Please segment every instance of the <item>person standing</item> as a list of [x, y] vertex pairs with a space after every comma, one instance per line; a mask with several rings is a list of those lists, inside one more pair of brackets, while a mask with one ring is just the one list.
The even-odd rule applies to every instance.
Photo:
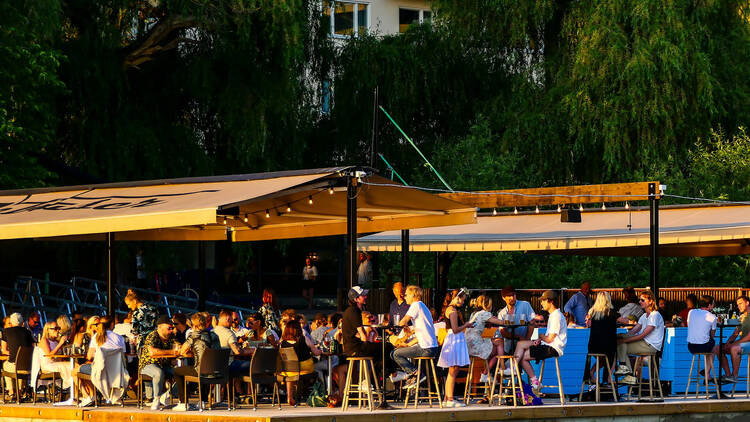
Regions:
[[392, 291], [395, 298], [390, 304], [389, 313], [389, 321], [395, 326], [406, 314], [410, 310], [410, 305], [405, 298], [405, 289], [402, 282], [395, 282], [392, 287]]
[[280, 336], [281, 332], [279, 324], [280, 317], [278, 303], [277, 305], [276, 296], [274, 290], [269, 288], [263, 289], [262, 301], [263, 303], [258, 312], [262, 315], [263, 321], [263, 326], [275, 331], [277, 339]]
[[313, 308], [314, 291], [313, 282], [317, 280], [318, 276], [318, 270], [316, 266], [312, 262], [311, 258], [307, 257], [306, 260], [305, 267], [303, 267], [302, 274], [303, 283], [302, 296], [308, 300], [308, 310]]
[[656, 353], [661, 350], [664, 337], [665, 326], [661, 314], [656, 310], [657, 304], [654, 296], [652, 292], [647, 290], [641, 293], [639, 297], [639, 302], [644, 312], [635, 326], [623, 337], [618, 340], [617, 356], [620, 364], [614, 375], [625, 375], [622, 380], [622, 384], [634, 385], [637, 381], [633, 373], [628, 354], [651, 353]]
[[591, 289], [589, 281], [584, 281], [580, 287], [580, 291], [573, 295], [563, 308], [564, 313], [569, 313], [573, 315], [575, 319], [575, 323], [580, 326], [585, 326], [586, 322], [586, 316], [592, 304], [590, 296]]
[[533, 390], [538, 391], [540, 383], [534, 372], [530, 362], [532, 360], [543, 360], [549, 358], [562, 356], [567, 342], [567, 324], [564, 315], [556, 306], [557, 294], [551, 290], [546, 290], [541, 297], [541, 303], [543, 310], [549, 313], [547, 324], [547, 329], [545, 334], [540, 334], [538, 339], [533, 341], [525, 340], [519, 342], [516, 348], [515, 357], [529, 377], [530, 382]]
[[444, 407], [463, 407], [467, 404], [454, 400], [454, 391], [455, 381], [460, 367], [470, 365], [470, 360], [464, 330], [474, 326], [474, 322], [465, 323], [460, 311], [468, 294], [468, 289], [462, 288], [450, 303], [445, 312], [445, 317], [447, 333], [445, 338], [438, 362], [438, 366], [448, 369], [448, 375], [445, 382], [445, 394]]
[[156, 323], [158, 314], [154, 307], [143, 302], [134, 290], [129, 289], [124, 299], [126, 306], [133, 312], [132, 317], [132, 332], [136, 337], [137, 340], [136, 351], [139, 352], [147, 335], [153, 331], [156, 327]]
[[372, 264], [370, 260], [369, 253], [362, 251], [359, 255], [358, 278], [358, 284], [364, 286], [362, 287], [367, 287], [371, 286], [373, 275]]
[[438, 353], [438, 343], [435, 332], [430, 311], [422, 301], [423, 290], [419, 286], [409, 285], [406, 290], [405, 301], [409, 304], [409, 308], [404, 317], [400, 319], [399, 326], [405, 327], [411, 323], [417, 343], [413, 345], [395, 349], [391, 354], [392, 358], [403, 371], [390, 376], [393, 383], [408, 379], [407, 386], [416, 385], [416, 368], [410, 360], [416, 357], [435, 357]]
[[144, 260], [144, 252], [142, 248], [139, 248], [136, 255], [136, 287], [143, 288], [147, 288], [147, 282], [146, 278], [147, 278]]

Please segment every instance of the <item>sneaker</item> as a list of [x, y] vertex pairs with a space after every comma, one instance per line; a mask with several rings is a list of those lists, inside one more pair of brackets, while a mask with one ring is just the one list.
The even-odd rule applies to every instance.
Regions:
[[416, 375], [412, 375], [409, 379], [405, 388], [410, 389], [414, 388], [418, 385], [426, 381], [426, 376], [422, 376], [418, 383]]
[[635, 376], [631, 375], [625, 375], [620, 382], [621, 384], [630, 385], [635, 385], [637, 384], [637, 380]]
[[507, 368], [503, 370], [503, 375], [506, 376], [510, 376], [512, 375], [512, 371], [511, 368]]
[[166, 392], [162, 394], [159, 398], [159, 402], [162, 406], [166, 406], [168, 403], [170, 399], [170, 393], [168, 389]]
[[489, 378], [487, 374], [483, 373], [482, 373], [480, 377], [480, 383], [487, 383], [489, 382]]
[[84, 398], [79, 404], [78, 406], [81, 407], [86, 407], [90, 406], [94, 403], [92, 398]]
[[180, 412], [197, 410], [196, 406], [191, 404], [189, 406], [185, 403], [180, 403], [176, 405], [170, 410]]
[[463, 407], [467, 406], [464, 403], [452, 400], [447, 400], [449, 401], [444, 402], [443, 407], [448, 408], [456, 408]]
[[592, 392], [596, 390], [596, 385], [594, 384], [592, 384], [588, 386], [588, 392]]
[[721, 383], [725, 384], [726, 383], [737, 383], [737, 381], [734, 377], [730, 376], [725, 376], [721, 378]]
[[539, 380], [535, 378], [531, 380], [531, 384], [532, 390], [537, 391], [540, 389], [540, 385]]
[[155, 399], [154, 399], [150, 407], [151, 410], [161, 410], [162, 406], [159, 400]]
[[368, 381], [362, 381], [359, 386], [359, 391], [362, 392], [368, 392], [370, 388], [369, 383], [366, 382]]
[[628, 375], [632, 375], [632, 371], [625, 365], [619, 365], [617, 369], [614, 373], [615, 376]]
[[392, 383], [396, 383], [407, 379], [410, 376], [406, 373], [401, 371], [397, 371], [396, 374], [392, 375], [389, 377]]
[[52, 405], [57, 406], [68, 406], [75, 405], [75, 400], [74, 402], [73, 398], [69, 398], [68, 400], [57, 402]]

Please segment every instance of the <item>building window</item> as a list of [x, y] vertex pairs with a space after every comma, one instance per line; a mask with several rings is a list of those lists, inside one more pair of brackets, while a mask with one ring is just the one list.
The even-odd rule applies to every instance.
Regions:
[[403, 8], [399, 8], [399, 32], [402, 33], [406, 32], [410, 25], [417, 23], [417, 24], [426, 23], [432, 23], [432, 12], [429, 10], [413, 9]]
[[366, 34], [369, 26], [369, 4], [365, 2], [353, 1], [323, 1], [323, 14], [330, 19], [331, 35], [338, 38], [361, 35]]

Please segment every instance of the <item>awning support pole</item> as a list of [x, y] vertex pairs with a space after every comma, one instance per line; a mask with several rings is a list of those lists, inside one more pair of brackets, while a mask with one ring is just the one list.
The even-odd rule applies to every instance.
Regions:
[[114, 288], [113, 284], [114, 272], [113, 253], [114, 244], [114, 237], [113, 233], [109, 232], [106, 234], [107, 250], [107, 275], [106, 273], [107, 281], [107, 314], [110, 316], [114, 316]]
[[408, 229], [406, 230], [401, 230], [401, 240], [402, 262], [402, 281], [405, 288], [409, 283], [409, 253], [410, 249], [409, 242], [409, 237], [410, 233]]
[[659, 200], [657, 196], [657, 192], [658, 186], [654, 183], [649, 183], [648, 188], [650, 210], [649, 208], [650, 224], [650, 287], [655, 297], [658, 298], [659, 246]]
[[199, 311], [205, 311], [206, 295], [206, 246], [204, 241], [198, 241], [198, 264], [199, 268], [198, 275], [198, 289], [199, 293], [198, 302], [197, 306]]
[[350, 288], [357, 283], [357, 230], [357, 182], [356, 174], [352, 173], [347, 179], [347, 239], [348, 255], [347, 280]]

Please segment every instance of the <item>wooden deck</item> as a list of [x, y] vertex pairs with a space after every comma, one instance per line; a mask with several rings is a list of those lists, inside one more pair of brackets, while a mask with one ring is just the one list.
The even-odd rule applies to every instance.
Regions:
[[371, 412], [354, 408], [344, 412], [340, 409], [314, 408], [303, 406], [292, 408], [286, 406], [280, 411], [265, 405], [255, 411], [245, 408], [232, 411], [224, 409], [200, 412], [196, 411], [184, 412], [139, 410], [132, 406], [122, 407], [105, 407], [81, 409], [70, 407], [54, 407], [47, 405], [0, 405], [0, 418], [4, 421], [29, 422], [33, 421], [60, 422], [76, 421], [95, 422], [226, 422], [234, 421], [249, 422], [382, 422], [388, 420], [392, 422], [438, 422], [524, 420], [543, 419], [548, 420], [573, 418], [581, 420], [592, 420], [604, 418], [630, 420], [679, 417], [683, 419], [694, 417], [728, 420], [745, 419], [750, 411], [750, 400], [744, 399], [716, 400], [688, 400], [671, 398], [662, 403], [572, 403], [562, 407], [552, 399], [545, 406], [529, 407], [488, 407], [484, 405], [472, 405], [466, 408], [450, 409], [429, 408], [425, 405], [415, 408]]

